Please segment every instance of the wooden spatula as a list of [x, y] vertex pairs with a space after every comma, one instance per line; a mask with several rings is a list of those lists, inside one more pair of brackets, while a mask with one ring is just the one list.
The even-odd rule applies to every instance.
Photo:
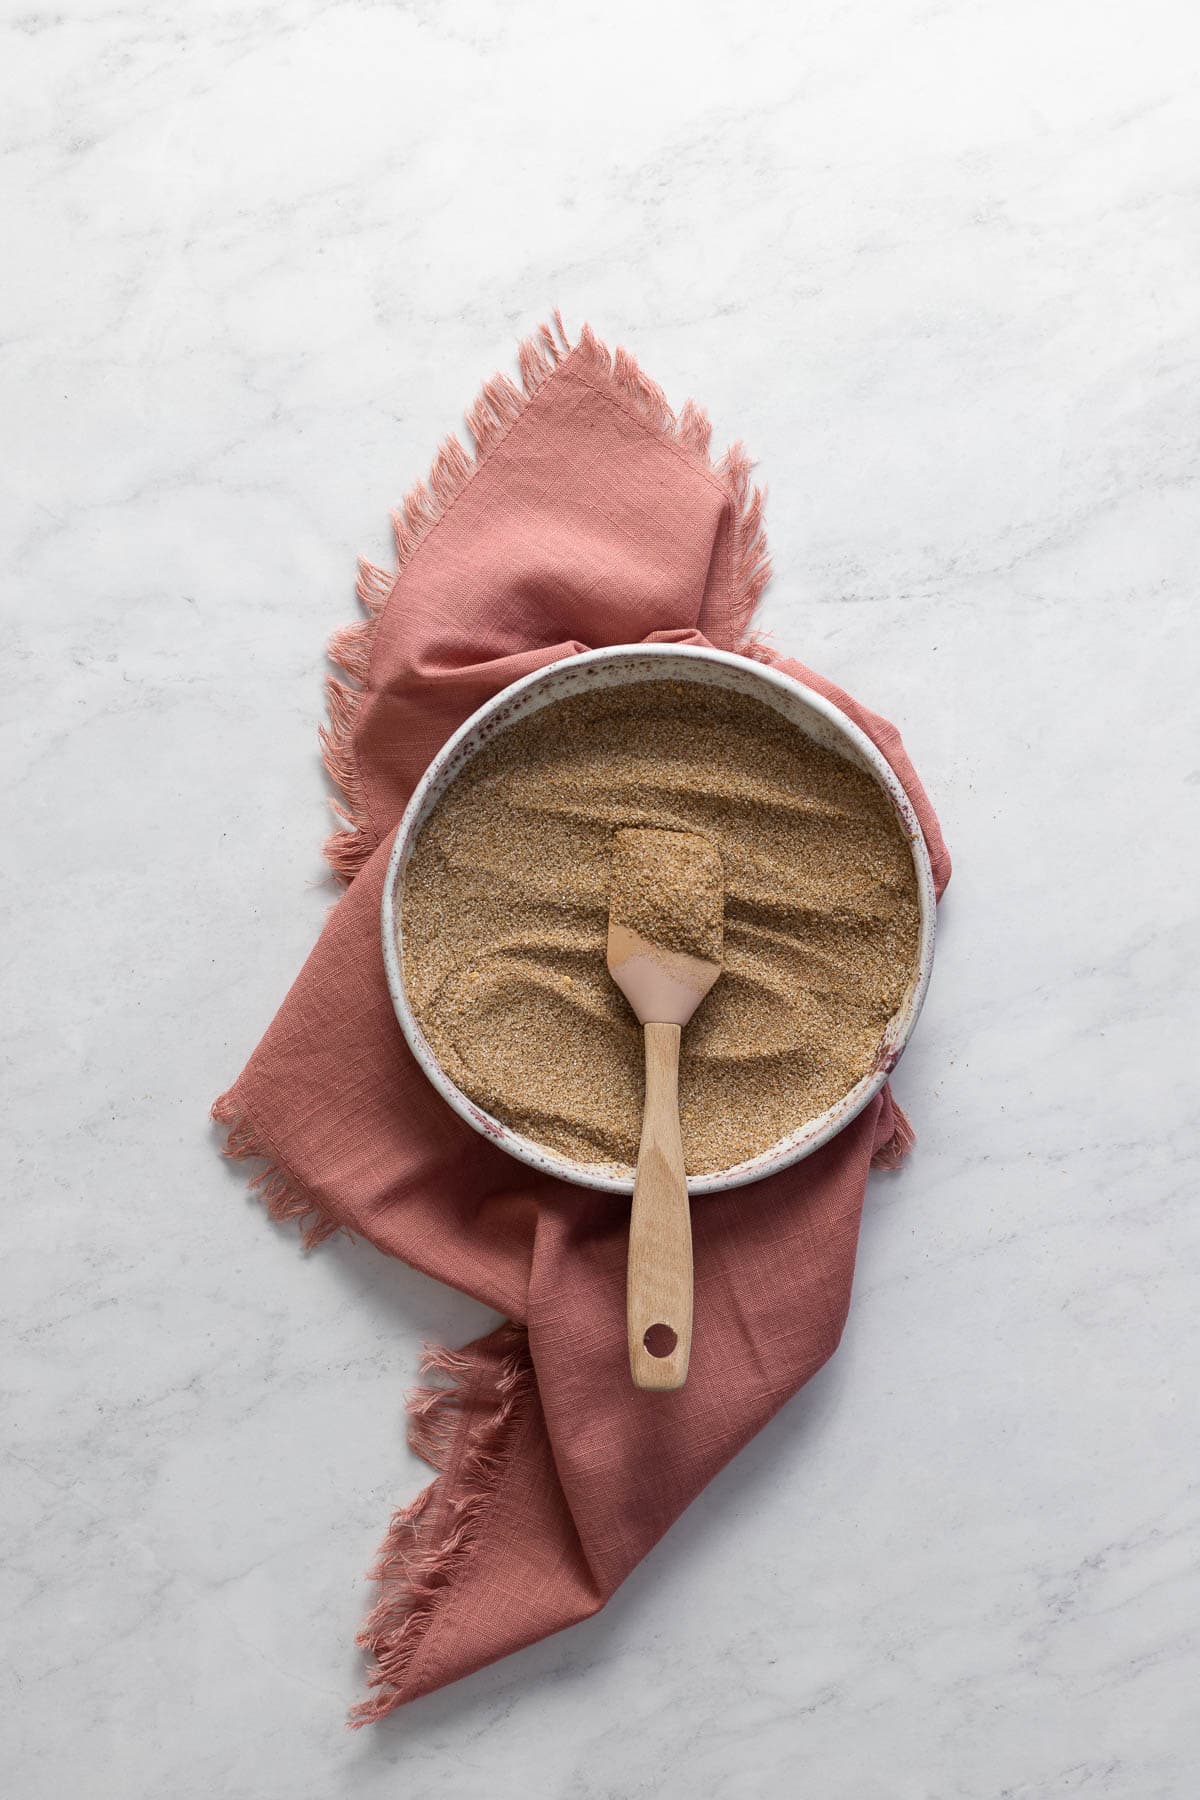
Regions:
[[681, 1032], [722, 971], [724, 884], [719, 852], [708, 840], [693, 833], [632, 827], [615, 832], [609, 899], [608, 968], [644, 1028], [646, 1085], [642, 1128], [632, 1205], [627, 1280], [628, 1344], [633, 1381], [640, 1389], [679, 1389], [686, 1380], [692, 1335], [693, 1287], [690, 1217], [679, 1116], [678, 1071]]

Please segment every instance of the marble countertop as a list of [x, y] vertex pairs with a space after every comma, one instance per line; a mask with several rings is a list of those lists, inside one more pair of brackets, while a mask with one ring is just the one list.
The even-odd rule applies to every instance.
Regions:
[[[4, 1484], [0, 1786], [11, 1800], [339, 1800], [343, 1797], [779, 1800], [1192, 1800], [1200, 1758], [1196, 1122], [1197, 673], [1200, 31], [1192, 5], [1046, 3], [596, 6], [316, 4], [36, 8], [3, 23], [4, 703]], [[776, 572], [763, 619], [778, 641], [897, 721], [941, 813], [956, 862], [931, 998], [896, 1085], [921, 1139], [907, 1166], [870, 1188], [851, 1323], [838, 1356], [703, 1496], [602, 1615], [358, 1735], [343, 1731], [368, 1565], [390, 1506], [422, 1485], [400, 1412], [423, 1337], [461, 1342], [487, 1314], [360, 1244], [333, 1242], [306, 1260], [219, 1159], [204, 1115], [282, 999], [333, 898], [318, 853], [328, 816], [316, 749], [325, 638], [351, 614], [354, 553], [388, 556], [387, 513], [490, 372], [552, 306], [632, 348], [678, 403], [692, 392], [760, 458]]]

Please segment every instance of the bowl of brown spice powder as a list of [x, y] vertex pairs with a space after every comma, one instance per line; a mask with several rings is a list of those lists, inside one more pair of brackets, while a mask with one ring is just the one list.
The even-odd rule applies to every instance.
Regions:
[[609, 875], [615, 831], [641, 826], [697, 833], [719, 851], [725, 884], [724, 972], [683, 1035], [680, 1098], [689, 1192], [696, 1194], [751, 1183], [811, 1153], [850, 1121], [880, 1089], [903, 1050], [922, 1006], [933, 959], [935, 900], [928, 852], [909, 799], [879, 749], [832, 703], [779, 670], [737, 655], [686, 645], [654, 644], [596, 650], [556, 663], [512, 685], [474, 714], [440, 751], [415, 791], [397, 833], [384, 886], [381, 934], [389, 988], [404, 1036], [431, 1083], [458, 1115], [528, 1165], [577, 1184], [631, 1194], [641, 1112], [643, 1061], [640, 1027], [605, 967]]

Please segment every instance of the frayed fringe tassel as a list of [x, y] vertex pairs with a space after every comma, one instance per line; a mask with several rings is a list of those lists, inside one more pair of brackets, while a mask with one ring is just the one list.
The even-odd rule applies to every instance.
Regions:
[[332, 805], [341, 827], [325, 842], [324, 854], [332, 870], [345, 882], [352, 880], [376, 848], [380, 838], [370, 819], [352, 738], [370, 665], [378, 621], [401, 574], [421, 544], [558, 367], [570, 356], [617, 389], [650, 427], [694, 457], [728, 489], [733, 519], [733, 645], [746, 654], [770, 661], [750, 634], [754, 610], [771, 573], [762, 519], [764, 490], [750, 487], [751, 461], [741, 445], [734, 445], [715, 467], [710, 458], [712, 426], [705, 412], [689, 399], [676, 416], [662, 391], [623, 347], [611, 353], [585, 323], [573, 349], [558, 311], [517, 349], [520, 385], [501, 373], [486, 382], [466, 416], [473, 455], [451, 434], [436, 455], [427, 481], [418, 481], [392, 516], [398, 565], [391, 571], [360, 559], [356, 590], [367, 618], [336, 631], [328, 647], [329, 658], [358, 686], [331, 677], [327, 684], [328, 720], [319, 733], [325, 767], [340, 796]]
[[437, 451], [427, 481], [418, 481], [392, 515], [397, 557], [396, 569], [387, 570], [360, 558], [356, 591], [367, 618], [336, 631], [328, 647], [328, 657], [358, 685], [352, 687], [333, 676], [327, 682], [328, 721], [319, 732], [324, 765], [340, 796], [332, 805], [341, 826], [325, 843], [324, 854], [335, 874], [349, 883], [376, 849], [380, 837], [370, 819], [352, 738], [368, 673], [378, 621], [401, 574], [423, 540], [454, 503], [481, 464], [521, 416], [525, 408], [571, 349], [557, 311], [551, 325], [544, 325], [517, 349], [522, 386], [499, 374], [486, 383], [466, 416], [474, 454], [451, 434]]
[[759, 647], [752, 635], [752, 622], [759, 600], [770, 579], [771, 566], [763, 520], [765, 489], [750, 486], [751, 461], [742, 444], [734, 444], [717, 470], [728, 482], [734, 507], [734, 570], [733, 623], [737, 647], [747, 654], [756, 655]]
[[893, 1097], [892, 1101], [893, 1117], [893, 1135], [873, 1156], [871, 1167], [889, 1170], [899, 1166], [916, 1143], [916, 1134], [907, 1116]]
[[738, 645], [739, 653], [751, 659], [772, 665], [779, 661], [781, 654], [769, 633], [755, 630]]
[[343, 1228], [320, 1204], [298, 1187], [262, 1144], [248, 1120], [237, 1112], [229, 1092], [218, 1098], [211, 1110], [213, 1120], [229, 1128], [223, 1154], [232, 1159], [262, 1159], [267, 1166], [249, 1179], [249, 1187], [265, 1204], [269, 1217], [277, 1223], [296, 1221], [300, 1226], [304, 1247], [310, 1250]]
[[430, 1541], [431, 1520], [426, 1515], [439, 1484], [432, 1483], [407, 1507], [395, 1512], [371, 1578], [382, 1584], [383, 1594], [365, 1622], [357, 1640], [372, 1660], [367, 1685], [380, 1691], [351, 1710], [348, 1722], [353, 1728], [380, 1720], [401, 1703], [406, 1675], [434, 1615], [472, 1555], [484, 1516], [535, 1383], [524, 1330], [510, 1325], [511, 1348], [486, 1388], [493, 1408], [471, 1425], [465, 1414], [482, 1399], [471, 1391], [478, 1367], [474, 1357], [427, 1345], [420, 1369], [448, 1377], [448, 1385], [419, 1387], [408, 1398], [410, 1446], [437, 1470], [444, 1471], [463, 1433], [467, 1432], [459, 1465], [453, 1476], [456, 1494], [449, 1502], [450, 1516], [436, 1541]]

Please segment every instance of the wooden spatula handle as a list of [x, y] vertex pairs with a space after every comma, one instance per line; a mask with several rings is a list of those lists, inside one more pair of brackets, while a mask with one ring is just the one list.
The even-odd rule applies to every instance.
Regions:
[[678, 1107], [679, 1025], [649, 1023], [644, 1026], [646, 1081], [645, 1104], [631, 1216], [627, 1285], [628, 1342], [633, 1383], [641, 1389], [672, 1390], [684, 1385], [689, 1363], [693, 1309], [693, 1273], [690, 1217]]

